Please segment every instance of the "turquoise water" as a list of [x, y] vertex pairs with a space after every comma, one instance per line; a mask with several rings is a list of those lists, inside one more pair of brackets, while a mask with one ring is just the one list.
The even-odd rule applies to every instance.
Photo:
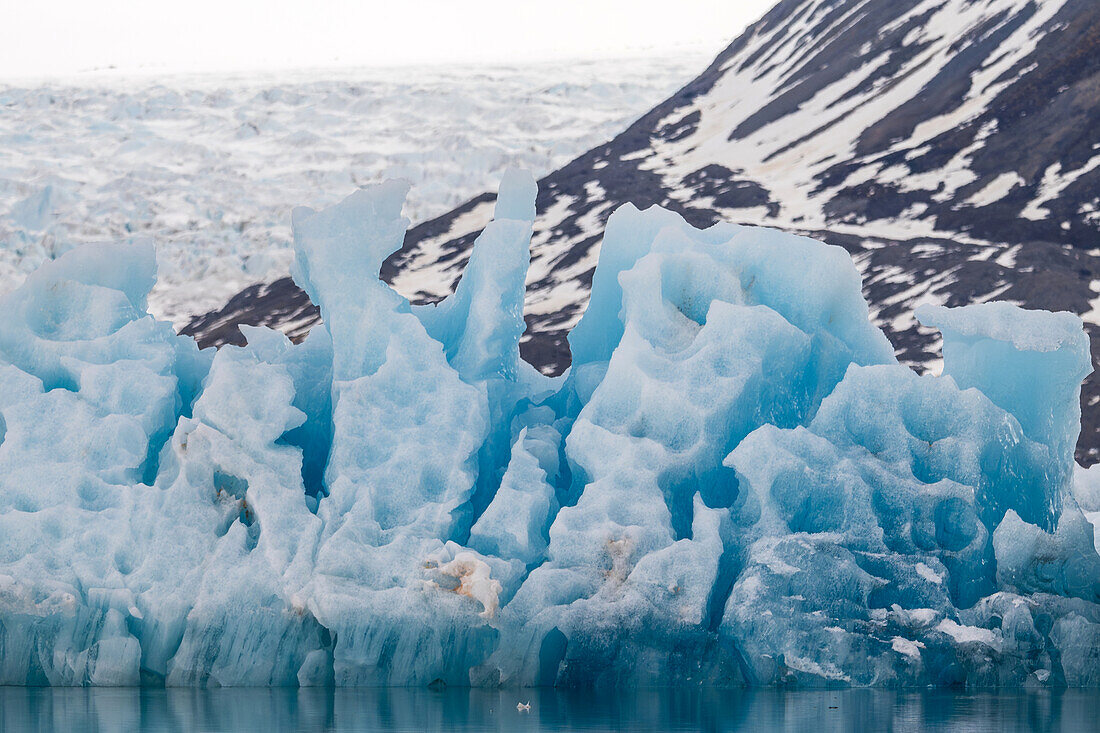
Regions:
[[[37, 732], [228, 731], [271, 733], [278, 731], [722, 731], [810, 731], [817, 733], [836, 731], [1081, 731], [1100, 731], [1100, 691], [997, 693], [857, 691], [683, 691], [653, 690], [595, 694], [554, 690], [489, 690], [355, 689], [347, 690], [241, 689], [206, 690], [6, 688], [0, 687], [0, 731], [7, 733]], [[517, 712], [516, 702], [530, 702], [530, 712]]]

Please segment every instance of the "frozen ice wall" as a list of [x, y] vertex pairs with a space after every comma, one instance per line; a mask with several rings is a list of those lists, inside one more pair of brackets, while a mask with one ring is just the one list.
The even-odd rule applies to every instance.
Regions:
[[298, 345], [270, 330], [246, 328], [247, 346], [202, 351], [145, 312], [156, 266], [150, 246], [84, 246], [43, 267], [3, 301], [0, 328], [0, 684], [115, 685], [915, 685], [1100, 686], [1100, 564], [1092, 522], [1100, 515], [1095, 477], [1072, 469], [1080, 381], [1090, 368], [1087, 340], [1076, 317], [995, 304], [921, 310], [920, 319], [944, 333], [944, 375], [919, 376], [897, 363], [883, 334], [870, 324], [857, 272], [844, 251], [780, 232], [721, 224], [700, 232], [669, 211], [623, 207], [609, 221], [588, 310], [570, 338], [574, 367], [559, 379], [542, 376], [518, 358], [536, 184], [515, 170], [502, 181], [494, 220], [481, 234], [456, 292], [438, 305], [415, 307], [377, 278], [382, 261], [402, 245], [404, 183], [362, 189], [331, 209], [294, 211], [295, 278], [320, 308], [325, 322]]

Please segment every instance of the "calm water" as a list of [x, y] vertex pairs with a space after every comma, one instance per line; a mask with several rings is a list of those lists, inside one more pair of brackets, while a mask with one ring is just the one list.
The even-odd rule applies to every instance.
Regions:
[[[824, 733], [832, 731], [1100, 731], [1100, 691], [997, 693], [902, 692], [878, 691], [640, 691], [602, 695], [546, 690], [505, 691], [392, 689], [388, 690], [177, 690], [0, 688], [0, 731], [130, 732], [135, 731], [413, 731], [810, 731]], [[516, 701], [530, 702], [530, 712], [517, 712]]]

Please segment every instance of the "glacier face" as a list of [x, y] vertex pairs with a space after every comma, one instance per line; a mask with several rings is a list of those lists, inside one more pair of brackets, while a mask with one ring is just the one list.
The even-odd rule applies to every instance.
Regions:
[[917, 318], [944, 335], [944, 374], [920, 377], [897, 361], [884, 335], [870, 323], [857, 272], [845, 251], [780, 232], [723, 224], [699, 231], [670, 211], [624, 206], [610, 218], [588, 309], [570, 336], [574, 366], [560, 378], [545, 377], [518, 357], [536, 188], [530, 175], [510, 171], [456, 292], [437, 305], [414, 306], [377, 278], [383, 261], [403, 243], [405, 183], [360, 190], [333, 208], [294, 210], [295, 279], [320, 308], [325, 322], [299, 344], [265, 328], [246, 328], [247, 346], [202, 350], [145, 311], [156, 263], [150, 246], [84, 246], [42, 267], [3, 301], [0, 328], [0, 684], [111, 685], [849, 685], [1100, 686], [1100, 563], [1091, 522], [1100, 509], [1094, 476], [1073, 473], [1080, 382], [1090, 370], [1087, 338], [1077, 317], [996, 303], [920, 310]]

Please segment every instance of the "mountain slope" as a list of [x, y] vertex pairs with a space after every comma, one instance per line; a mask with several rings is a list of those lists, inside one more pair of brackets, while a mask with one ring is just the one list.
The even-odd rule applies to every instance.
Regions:
[[[784, 0], [726, 49], [700, 76], [605, 145], [594, 148], [541, 181], [528, 287], [525, 357], [547, 371], [561, 371], [569, 362], [563, 336], [582, 313], [606, 217], [622, 203], [667, 206], [701, 227], [722, 219], [803, 232], [847, 248], [860, 268], [873, 315], [905, 361], [919, 369], [936, 368], [939, 344], [912, 319], [912, 308], [921, 301], [955, 305], [998, 298], [1037, 308], [1071, 310], [1084, 316], [1098, 357], [1100, 269], [1100, 4], [1092, 0]], [[404, 248], [389, 260], [383, 274], [401, 293], [432, 301], [449, 293], [462, 272], [470, 245], [491, 214], [493, 195], [485, 194], [408, 232]], [[240, 341], [237, 323], [266, 323], [300, 336], [317, 320], [316, 310], [288, 279], [249, 288], [217, 312], [197, 318], [186, 328], [204, 344]], [[1100, 380], [1089, 378], [1083, 395], [1084, 423], [1077, 459], [1090, 464], [1100, 459]]]

